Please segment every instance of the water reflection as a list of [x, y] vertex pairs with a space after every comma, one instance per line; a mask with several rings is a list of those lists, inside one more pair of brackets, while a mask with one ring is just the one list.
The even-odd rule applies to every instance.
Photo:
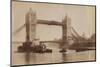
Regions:
[[62, 54], [62, 62], [66, 62], [67, 60], [67, 55], [64, 51]]
[[[57, 57], [60, 55], [62, 59], [61, 63], [62, 62], [66, 62], [67, 60], [67, 54], [65, 53], [58, 53], [58, 55], [54, 54], [56, 53], [52, 53], [48, 54], [49, 53], [44, 54], [46, 53], [42, 54], [34, 53], [26, 52], [24, 58], [25, 56], [25, 62], [26, 64], [30, 64], [33, 63], [33, 64], [38, 62], [39, 63], [53, 62], [60, 62], [56, 60], [58, 58], [59, 61], [61, 59]], [[56, 55], [56, 57], [54, 56]], [[53, 55], [53, 56], [52, 57], [52, 55]]]
[[[13, 50], [12, 64], [15, 65], [21, 65], [26, 64], [24, 65], [33, 64], [39, 64], [54, 63], [59, 63], [68, 62], [83, 61], [91, 60], [95, 60], [95, 51], [94, 50], [81, 52], [69, 53], [61, 53], [59, 52], [59, 48], [55, 48], [57, 47], [51, 49], [53, 49], [53, 52], [51, 53], [32, 53], [28, 52], [24, 53], [16, 53], [13, 51], [17, 51], [18, 50], [14, 50], [17, 49], [17, 46], [19, 45], [14, 45], [15, 48], [16, 49], [13, 49]], [[50, 45], [50, 49], [51, 47], [52, 45]], [[54, 47], [56, 45], [53, 46]], [[49, 49], [49, 46], [48, 47]]]
[[30, 61], [30, 52], [27, 52], [25, 55], [25, 60], [28, 65]]

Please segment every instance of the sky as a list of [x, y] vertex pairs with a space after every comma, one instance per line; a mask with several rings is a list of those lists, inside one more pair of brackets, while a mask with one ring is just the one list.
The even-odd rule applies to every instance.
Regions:
[[[77, 31], [79, 35], [82, 35], [84, 33], [86, 37], [90, 37], [94, 32], [95, 34], [95, 7], [93, 6], [82, 6], [70, 5], [58, 4], [38, 3], [21, 2], [20, 2], [12, 2], [12, 33], [24, 24], [25, 24], [25, 15], [29, 10], [29, 8], [33, 8], [31, 9], [36, 12], [37, 18], [38, 19], [48, 20], [52, 20], [62, 22], [62, 21], [66, 15], [70, 18], [71, 18], [71, 26]], [[59, 26], [51, 26], [38, 24], [37, 26], [36, 37], [43, 41], [44, 40], [51, 40], [58, 39], [62, 37], [62, 28]], [[25, 35], [26, 35], [25, 31], [25, 27], [24, 29], [15, 35], [12, 35], [13, 39], [13, 41], [24, 41], [25, 39]]]

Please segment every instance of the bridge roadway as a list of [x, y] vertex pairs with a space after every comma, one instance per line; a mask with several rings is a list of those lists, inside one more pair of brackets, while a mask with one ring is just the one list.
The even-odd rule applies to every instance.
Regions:
[[[63, 41], [39, 41], [42, 43], [61, 43]], [[23, 41], [12, 41], [12, 43], [16, 44], [20, 44], [25, 42]]]

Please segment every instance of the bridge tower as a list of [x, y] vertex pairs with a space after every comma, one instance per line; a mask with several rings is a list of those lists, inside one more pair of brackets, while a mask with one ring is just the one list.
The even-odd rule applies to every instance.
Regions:
[[31, 8], [30, 8], [28, 13], [27, 13], [25, 17], [26, 21], [26, 41], [32, 42], [32, 40], [33, 42], [36, 37], [36, 26], [37, 22], [36, 17], [36, 12], [33, 12]]
[[65, 51], [67, 50], [65, 49], [67, 49], [69, 45], [69, 41], [71, 38], [71, 19], [66, 15], [62, 22], [63, 26], [62, 27], [62, 50]]

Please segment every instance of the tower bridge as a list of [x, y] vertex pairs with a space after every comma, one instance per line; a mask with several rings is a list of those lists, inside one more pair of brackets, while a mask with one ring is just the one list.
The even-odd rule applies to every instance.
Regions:
[[[28, 13], [26, 13], [25, 18], [25, 24], [24, 24], [18, 29], [14, 32], [14, 35], [21, 31], [25, 26], [26, 30], [26, 39], [25, 43], [30, 42], [34, 42], [36, 38], [36, 28], [37, 24], [53, 25], [57, 26], [61, 26], [62, 28], [62, 40], [60, 41], [41, 41], [41, 43], [50, 42], [52, 42], [61, 43], [62, 47], [62, 50], [66, 50], [69, 46], [69, 41], [73, 39], [72, 36], [73, 36], [75, 40], [75, 35], [81, 38], [81, 37], [75, 30], [71, 25], [71, 19], [66, 15], [64, 19], [63, 18], [62, 22], [54, 21], [50, 20], [52, 21], [46, 20], [37, 19], [36, 12], [33, 12], [31, 8], [30, 9]], [[72, 30], [74, 33], [74, 34], [71, 32]]]

